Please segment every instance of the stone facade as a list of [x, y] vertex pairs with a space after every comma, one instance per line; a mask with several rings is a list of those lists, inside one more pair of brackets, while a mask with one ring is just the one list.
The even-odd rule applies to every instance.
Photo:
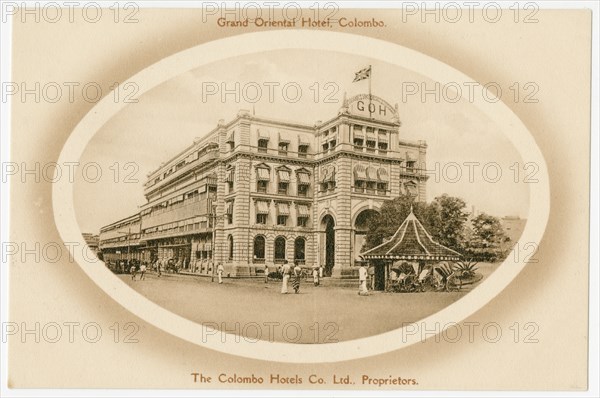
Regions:
[[259, 117], [242, 110], [231, 122], [220, 121], [215, 129], [150, 174], [144, 188], [147, 201], [140, 210], [140, 249], [148, 261], [172, 259], [189, 272], [208, 274], [214, 273], [213, 264], [221, 262], [229, 276], [247, 276], [263, 273], [266, 264], [271, 271], [284, 261], [297, 262], [306, 267], [323, 266], [327, 275], [341, 276], [353, 273], [364, 235], [367, 216], [375, 214], [384, 202], [401, 194], [410, 194], [425, 201], [427, 175], [424, 173], [427, 147], [424, 141], [408, 142], [400, 138], [400, 122], [397, 109], [376, 96], [360, 95], [344, 101], [337, 115], [330, 120], [310, 125]]

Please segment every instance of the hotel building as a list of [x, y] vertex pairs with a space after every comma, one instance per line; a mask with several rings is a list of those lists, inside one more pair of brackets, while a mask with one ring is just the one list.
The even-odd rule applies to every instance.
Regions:
[[230, 277], [261, 274], [266, 264], [272, 269], [284, 261], [297, 262], [306, 267], [323, 266], [326, 275], [340, 276], [353, 274], [361, 251], [369, 217], [377, 213], [384, 202], [405, 193], [425, 201], [427, 175], [425, 171], [427, 144], [423, 141], [412, 142], [401, 139], [399, 109], [379, 97], [362, 94], [345, 100], [338, 114], [326, 121], [306, 124], [260, 117], [243, 110], [230, 122], [220, 120], [213, 130], [149, 174], [144, 186], [146, 201], [137, 214], [104, 227], [100, 230], [100, 247], [106, 259], [126, 253], [146, 261], [173, 259], [184, 271], [211, 275], [215, 264], [221, 262]]

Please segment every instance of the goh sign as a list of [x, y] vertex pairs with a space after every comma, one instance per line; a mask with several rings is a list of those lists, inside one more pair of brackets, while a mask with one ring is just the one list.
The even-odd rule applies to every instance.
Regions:
[[350, 98], [346, 101], [345, 106], [350, 114], [359, 116], [392, 122], [398, 122], [399, 118], [397, 106], [393, 106], [381, 98], [374, 95], [365, 94], [361, 94]]

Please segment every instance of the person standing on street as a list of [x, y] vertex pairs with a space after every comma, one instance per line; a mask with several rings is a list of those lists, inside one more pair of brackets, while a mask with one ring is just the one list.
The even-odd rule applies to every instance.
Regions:
[[224, 271], [224, 269], [222, 263], [219, 263], [217, 268], [218, 282], [220, 284], [222, 284], [223, 283], [222, 278]]
[[136, 266], [132, 264], [130, 268], [130, 272], [132, 276], [132, 280], [135, 280], [136, 272]]
[[370, 290], [374, 290], [375, 286], [374, 288], [375, 277], [374, 279], [375, 271], [375, 267], [373, 266], [369, 266], [368, 269], [368, 277], [370, 288]]
[[282, 267], [282, 271], [281, 271], [283, 276], [281, 293], [283, 294], [287, 294], [288, 292], [288, 284], [290, 277], [290, 267], [287, 261], [288, 260], [284, 260], [284, 263]]
[[264, 279], [264, 283], [268, 283], [269, 267], [267, 263], [265, 263], [264, 274], [265, 278]]
[[312, 272], [314, 286], [319, 286], [319, 270], [317, 267], [313, 267]]
[[295, 294], [299, 293], [300, 286], [302, 273], [302, 269], [301, 268], [295, 260], [295, 265], [293, 269], [293, 277], [292, 284]]
[[144, 262], [140, 266], [140, 280], [145, 280], [145, 273], [147, 268]]
[[359, 269], [359, 290], [358, 294], [361, 295], [367, 295], [369, 294], [367, 288], [367, 275], [368, 273], [366, 267], [362, 263]]

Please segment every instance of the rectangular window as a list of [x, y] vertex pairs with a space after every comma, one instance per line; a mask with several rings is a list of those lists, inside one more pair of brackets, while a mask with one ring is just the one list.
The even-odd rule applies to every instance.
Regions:
[[266, 153], [268, 150], [268, 139], [266, 139], [262, 138], [258, 140], [258, 152]]
[[265, 225], [267, 222], [267, 214], [257, 214], [256, 217], [256, 223], [258, 224]]
[[308, 150], [308, 144], [300, 144], [298, 148], [298, 156], [304, 158], [308, 157], [307, 156]]
[[289, 143], [285, 142], [280, 142], [278, 146], [279, 150], [279, 155], [286, 156], [287, 156], [288, 151], [289, 147]]
[[379, 142], [378, 145], [378, 149], [381, 151], [387, 151], [388, 147], [388, 146], [387, 142]]
[[337, 141], [335, 140], [331, 140], [330, 143], [330, 148], [332, 149], [336, 147], [337, 143]]
[[353, 140], [354, 146], [363, 148], [364, 143], [364, 139], [362, 138], [354, 138], [354, 142]]
[[328, 143], [324, 143], [322, 146], [323, 150], [323, 152], [327, 152], [329, 148], [329, 144]]
[[377, 183], [377, 188], [378, 194], [386, 194], [387, 188], [387, 184], [385, 183]]
[[278, 215], [277, 220], [277, 225], [285, 226], [287, 224], [287, 220], [288, 216], [284, 215]]
[[413, 161], [407, 161], [406, 164], [406, 170], [410, 172], [412, 172], [414, 171], [415, 163], [417, 162]]
[[356, 180], [355, 183], [355, 191], [358, 192], [364, 192], [365, 185], [364, 181], [360, 180]]
[[229, 150], [232, 151], [235, 147], [235, 138], [234, 140], [235, 133], [236, 132], [232, 131], [227, 134], [226, 140], [225, 140], [229, 147]]
[[302, 227], [307, 227], [308, 225], [308, 218], [306, 217], [298, 217], [297, 220], [297, 226]]
[[268, 183], [268, 181], [262, 181], [262, 180], [257, 182], [257, 192], [262, 193], [267, 193]]
[[228, 224], [232, 224], [233, 222], [234, 206], [234, 202], [232, 201], [228, 201], [230, 202], [226, 202], [226, 210], [227, 220]]
[[305, 197], [309, 196], [308, 195], [308, 186], [306, 185], [298, 185], [298, 196]]
[[289, 184], [286, 182], [280, 182], [278, 185], [278, 193], [283, 195], [287, 195], [288, 193], [288, 188]]

